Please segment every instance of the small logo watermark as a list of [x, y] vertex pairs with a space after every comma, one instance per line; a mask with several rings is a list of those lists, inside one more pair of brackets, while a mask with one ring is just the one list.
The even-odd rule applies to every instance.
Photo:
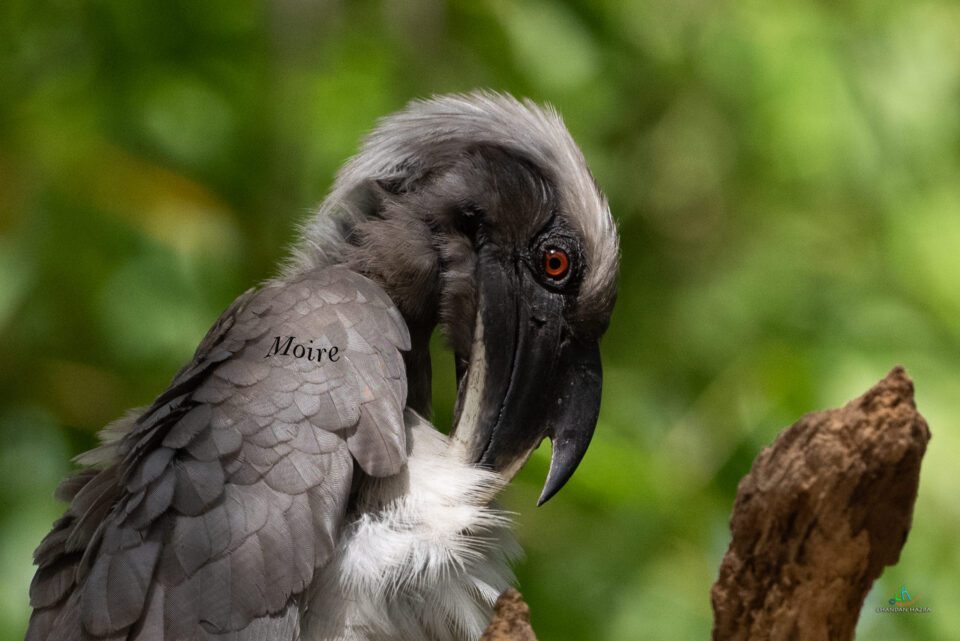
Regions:
[[905, 612], [922, 614], [931, 612], [931, 609], [920, 604], [921, 596], [918, 594], [912, 597], [906, 586], [901, 586], [899, 593], [891, 597], [887, 601], [887, 606], [875, 608], [877, 613], [896, 613]]

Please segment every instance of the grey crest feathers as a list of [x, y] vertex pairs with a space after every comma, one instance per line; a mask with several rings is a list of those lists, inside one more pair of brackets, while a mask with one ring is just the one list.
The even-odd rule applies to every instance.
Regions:
[[302, 231], [303, 240], [295, 249], [287, 273], [342, 261], [343, 234], [371, 215], [370, 182], [389, 183], [404, 186], [439, 173], [462, 158], [471, 149], [481, 146], [498, 147], [530, 162], [559, 194], [560, 214], [584, 240], [587, 264], [577, 307], [607, 318], [615, 300], [619, 255], [617, 230], [606, 200], [593, 178], [580, 151], [558, 113], [552, 108], [487, 90], [470, 93], [440, 96], [411, 102], [406, 109], [383, 119], [364, 142], [361, 151], [342, 168], [328, 197]]

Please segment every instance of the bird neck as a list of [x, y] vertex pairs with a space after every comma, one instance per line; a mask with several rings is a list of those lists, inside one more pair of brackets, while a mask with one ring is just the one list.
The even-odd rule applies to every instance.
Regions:
[[418, 325], [411, 326], [408, 320], [411, 338], [411, 349], [403, 354], [407, 378], [408, 389], [406, 406], [421, 415], [428, 417], [432, 416], [432, 364], [429, 344], [433, 329]]
[[[379, 285], [397, 306], [404, 318], [411, 336], [411, 349], [403, 354], [408, 382], [407, 406], [423, 416], [431, 416], [432, 371], [430, 353], [430, 339], [437, 325], [438, 291], [439, 272], [434, 248], [429, 244], [430, 232], [419, 228], [413, 223], [402, 227], [382, 217], [375, 197], [359, 188], [351, 191], [338, 186], [302, 231], [301, 241], [294, 246], [278, 280], [294, 280], [307, 271], [337, 265], [343, 265], [369, 278]], [[409, 255], [403, 254], [397, 247], [405, 247]]]

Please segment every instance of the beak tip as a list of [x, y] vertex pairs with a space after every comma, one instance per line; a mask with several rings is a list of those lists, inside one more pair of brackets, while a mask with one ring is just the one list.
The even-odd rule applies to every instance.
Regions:
[[556, 495], [565, 484], [572, 472], [572, 469], [567, 473], [558, 475], [555, 471], [553, 464], [543, 488], [540, 496], [537, 501], [537, 507], [540, 507]]
[[541, 494], [536, 503], [536, 507], [540, 507], [546, 503], [549, 499], [550, 497], [546, 496], [545, 493], [541, 493]]
[[595, 422], [595, 414], [593, 421], [586, 422], [587, 428], [567, 438], [561, 438], [551, 437], [552, 452], [550, 466], [544, 486], [537, 503], [538, 507], [543, 505], [561, 490], [573, 475], [580, 463], [590, 442]]
[[541, 507], [546, 503], [554, 496], [555, 492], [548, 494], [545, 492], [543, 492], [536, 502], [536, 507]]

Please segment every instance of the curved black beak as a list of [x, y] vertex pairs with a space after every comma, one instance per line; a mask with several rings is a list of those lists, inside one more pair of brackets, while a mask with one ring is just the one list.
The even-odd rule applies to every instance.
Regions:
[[598, 345], [571, 343], [561, 353], [557, 371], [555, 393], [557, 401], [547, 419], [548, 433], [552, 445], [551, 464], [545, 484], [537, 504], [542, 505], [558, 492], [572, 476], [586, 452], [591, 440], [599, 413], [602, 383], [602, 369]]
[[477, 463], [512, 477], [544, 437], [552, 439], [551, 469], [537, 505], [542, 505], [559, 491], [574, 473], [588, 448], [598, 418], [601, 394], [602, 372], [598, 342], [576, 339], [563, 317], [563, 295], [543, 288], [524, 266], [498, 260], [491, 252], [480, 251], [480, 300], [473, 352], [469, 368], [460, 384], [455, 431], [457, 439], [466, 444], [470, 458]]

